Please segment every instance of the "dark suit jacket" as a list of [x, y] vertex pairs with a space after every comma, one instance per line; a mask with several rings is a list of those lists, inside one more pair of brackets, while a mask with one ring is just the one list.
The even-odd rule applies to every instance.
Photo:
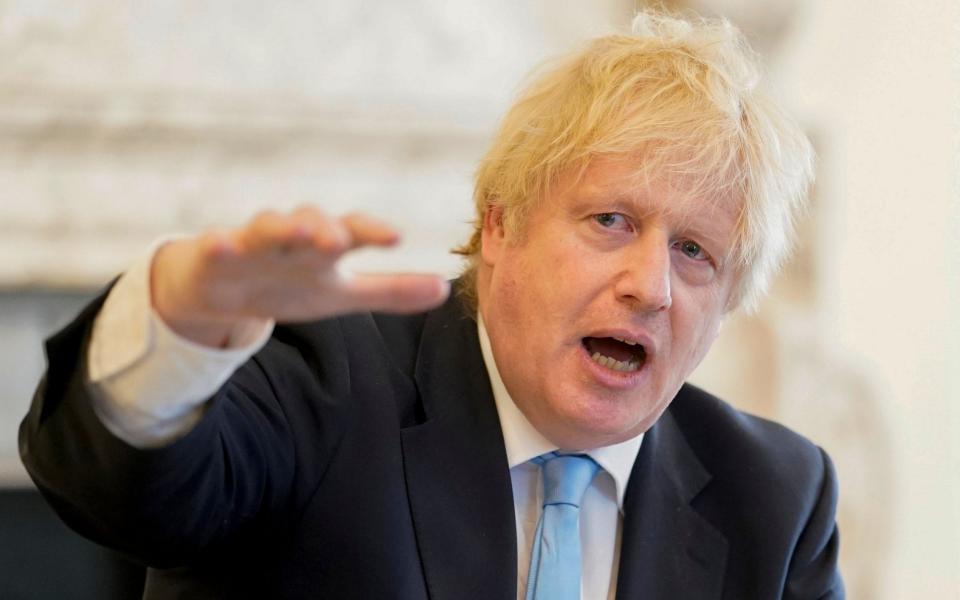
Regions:
[[[83, 380], [84, 350], [98, 302], [46, 344], [50, 365], [20, 432], [21, 455], [35, 482], [65, 521], [84, 535], [137, 557], [153, 567], [148, 574], [147, 598], [403, 598], [515, 600], [516, 542], [511, 486], [502, 436], [473, 321], [453, 299], [434, 312], [404, 317], [364, 314], [277, 329], [272, 340], [217, 393], [200, 424], [185, 437], [164, 449], [136, 450], [110, 434], [93, 414]], [[843, 587], [837, 571], [836, 482], [830, 461], [819, 448], [776, 424], [740, 413], [699, 389], [686, 385], [644, 440], [627, 488], [617, 598], [668, 599], [843, 598]]]

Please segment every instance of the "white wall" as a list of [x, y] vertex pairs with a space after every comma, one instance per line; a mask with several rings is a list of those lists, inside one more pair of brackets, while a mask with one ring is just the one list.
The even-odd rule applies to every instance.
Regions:
[[820, 0], [808, 3], [778, 66], [782, 89], [808, 122], [816, 123], [825, 149], [820, 172], [819, 199], [828, 218], [819, 246], [822, 318], [832, 349], [869, 374], [878, 405], [891, 427], [895, 487], [888, 568], [882, 579], [883, 599], [960, 598], [960, 318], [960, 215], [957, 198], [958, 51], [958, 7], [953, 0], [904, 1]]

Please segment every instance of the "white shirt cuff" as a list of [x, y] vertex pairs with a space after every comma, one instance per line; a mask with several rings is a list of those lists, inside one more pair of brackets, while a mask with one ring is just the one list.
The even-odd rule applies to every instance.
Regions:
[[150, 267], [156, 251], [168, 238], [153, 245], [114, 285], [94, 323], [88, 354], [87, 374], [95, 411], [108, 430], [132, 445], [143, 448], [156, 447], [168, 444], [190, 431], [202, 417], [205, 403], [241, 365], [262, 348], [271, 335], [275, 323], [271, 320], [248, 322], [231, 333], [226, 349], [217, 349], [197, 344], [180, 336], [170, 329], [152, 307], [150, 295]]

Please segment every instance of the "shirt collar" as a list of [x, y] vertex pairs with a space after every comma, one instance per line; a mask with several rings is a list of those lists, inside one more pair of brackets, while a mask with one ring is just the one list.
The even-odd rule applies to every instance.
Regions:
[[[490, 381], [503, 435], [509, 468], [525, 463], [535, 457], [558, 449], [558, 447], [541, 434], [529, 421], [516, 405], [509, 394], [501, 378], [494, 359], [489, 339], [482, 318], [478, 313], [477, 323], [479, 340], [483, 357]], [[580, 452], [587, 454], [612, 476], [616, 487], [618, 506], [621, 511], [628, 480], [643, 439], [642, 433], [626, 441]]]

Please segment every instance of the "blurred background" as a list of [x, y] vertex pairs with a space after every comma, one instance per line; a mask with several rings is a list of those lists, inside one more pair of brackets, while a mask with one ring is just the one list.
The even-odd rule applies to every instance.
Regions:
[[[460, 264], [447, 251], [468, 234], [472, 169], [528, 69], [590, 37], [625, 29], [641, 1], [488, 0], [482, 3], [433, 0], [335, 2], [224, 0], [137, 3], [118, 0], [0, 0], [0, 566], [0, 598], [136, 598], [139, 570], [61, 528], [38, 498], [17, 457], [16, 431], [43, 367], [42, 341], [159, 235], [239, 223], [264, 208], [282, 209], [313, 201], [331, 211], [366, 210], [395, 222], [407, 235], [399, 252], [363, 254], [352, 260], [356, 268], [429, 270], [454, 275]], [[726, 16], [745, 30], [767, 65], [766, 87], [803, 123], [819, 151], [818, 184], [800, 228], [800, 249], [757, 314], [732, 316], [707, 360], [692, 379], [746, 410], [782, 421], [829, 450], [841, 478], [842, 565], [851, 599], [960, 599], [960, 317], [960, 208], [958, 204], [958, 5], [951, 0], [873, 2], [868, 0], [675, 0], [666, 6]]]

